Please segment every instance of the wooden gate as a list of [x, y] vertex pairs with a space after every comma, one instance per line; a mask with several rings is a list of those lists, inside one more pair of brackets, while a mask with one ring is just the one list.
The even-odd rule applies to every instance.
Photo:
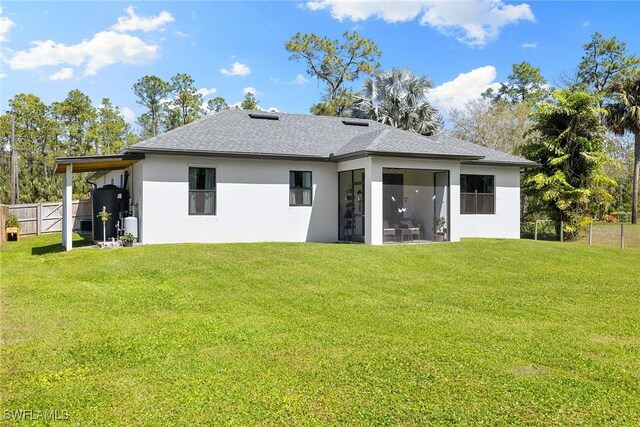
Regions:
[[[62, 202], [44, 202], [46, 203], [32, 204], [10, 205], [9, 211], [16, 214], [21, 224], [21, 235], [38, 235], [43, 233], [58, 232], [62, 231]], [[92, 219], [92, 211], [91, 200], [72, 200], [72, 211], [73, 229], [77, 231], [80, 227], [80, 219]]]

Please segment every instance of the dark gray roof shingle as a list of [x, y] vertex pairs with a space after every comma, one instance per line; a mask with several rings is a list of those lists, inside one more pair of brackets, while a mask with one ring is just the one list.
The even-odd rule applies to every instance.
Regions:
[[460, 148], [469, 151], [471, 151], [484, 158], [474, 161], [478, 163], [514, 163], [533, 166], [537, 164], [536, 163], [520, 157], [497, 150], [482, 146], [473, 143], [448, 136], [447, 135], [439, 134], [440, 135], [428, 137], [430, 139], [438, 141], [445, 145], [455, 145]]
[[398, 129], [370, 120], [347, 119], [368, 125], [356, 126], [343, 124], [344, 118], [293, 114], [273, 113], [279, 120], [271, 120], [249, 117], [250, 112], [241, 110], [226, 110], [144, 141], [127, 148], [127, 152], [180, 152], [189, 153], [323, 158], [356, 156], [369, 153], [386, 154], [400, 154], [431, 157], [450, 157], [502, 163], [533, 164], [527, 160], [446, 136], [426, 137]]

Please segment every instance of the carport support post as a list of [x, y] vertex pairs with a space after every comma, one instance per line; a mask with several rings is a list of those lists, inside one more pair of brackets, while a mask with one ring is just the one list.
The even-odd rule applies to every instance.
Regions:
[[65, 171], [65, 176], [63, 182], [63, 229], [62, 244], [68, 252], [72, 249], [72, 178], [73, 168], [72, 164], [68, 164]]

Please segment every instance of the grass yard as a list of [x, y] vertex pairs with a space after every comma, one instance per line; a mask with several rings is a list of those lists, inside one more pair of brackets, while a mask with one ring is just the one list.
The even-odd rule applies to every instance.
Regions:
[[10, 410], [67, 411], [71, 424], [130, 425], [338, 425], [423, 425], [427, 424], [508, 425], [640, 424], [640, 250], [533, 241], [469, 240], [454, 244], [371, 247], [362, 245], [304, 244], [166, 245], [108, 250], [85, 248], [59, 253], [59, 233], [8, 244], [1, 251], [0, 398], [4, 418]]

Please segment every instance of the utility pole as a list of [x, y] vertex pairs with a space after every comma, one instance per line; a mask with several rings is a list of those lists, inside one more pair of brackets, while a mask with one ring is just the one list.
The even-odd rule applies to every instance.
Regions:
[[11, 204], [17, 204], [18, 194], [17, 192], [18, 186], [17, 155], [17, 152], [15, 144], [15, 119], [13, 115], [11, 115], [11, 150], [10, 185], [11, 185], [10, 192], [10, 200]]

